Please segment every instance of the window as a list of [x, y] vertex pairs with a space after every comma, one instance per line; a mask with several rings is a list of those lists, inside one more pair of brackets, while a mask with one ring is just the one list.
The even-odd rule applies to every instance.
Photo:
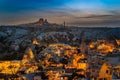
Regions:
[[104, 78], [104, 80], [107, 80], [107, 78]]
[[106, 78], [101, 78], [98, 80], [109, 80]]
[[109, 72], [107, 69], [106, 71], [107, 75]]
[[103, 80], [103, 78], [98, 79], [101, 80]]

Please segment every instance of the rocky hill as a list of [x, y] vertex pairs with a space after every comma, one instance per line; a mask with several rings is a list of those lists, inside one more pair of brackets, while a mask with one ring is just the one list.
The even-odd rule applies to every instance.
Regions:
[[48, 23], [45, 19], [45, 24], [41, 22], [44, 21], [40, 19], [38, 22], [36, 22], [28, 24], [21, 25], [15, 26], [0, 26], [0, 56], [4, 57], [3, 56], [3, 54], [6, 55], [9, 53], [9, 54], [14, 55], [13, 52], [15, 53], [16, 52], [23, 53], [26, 48], [27, 47], [32, 44], [33, 37], [37, 37], [36, 38], [40, 44], [44, 43], [48, 44], [55, 43], [62, 43], [77, 46], [79, 46], [82, 40], [86, 41], [88, 45], [90, 41], [94, 41], [98, 39], [111, 40], [113, 41], [117, 39], [120, 39], [120, 28], [99, 28], [101, 27], [97, 28], [92, 27], [90, 28], [78, 27], [66, 26], [54, 24], [52, 24]]

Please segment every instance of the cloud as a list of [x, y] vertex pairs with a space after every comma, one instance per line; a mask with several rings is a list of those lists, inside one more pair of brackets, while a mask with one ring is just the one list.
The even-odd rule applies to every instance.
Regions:
[[[67, 25], [89, 25], [87, 26], [92, 25], [113, 25], [113, 24], [118, 26], [120, 21], [120, 16], [118, 11], [105, 11], [107, 12], [101, 11], [103, 13], [98, 14], [97, 10], [96, 13], [92, 12], [91, 11], [88, 15], [87, 11], [80, 10], [76, 10], [57, 8], [52, 8], [50, 9], [40, 9], [32, 10], [16, 14], [10, 14], [6, 16], [3, 16], [1, 20], [0, 18], [0, 24], [18, 24], [29, 23], [37, 21], [40, 17], [47, 18], [49, 22], [54, 23], [63, 24], [64, 20], [65, 21]], [[1, 16], [1, 12], [0, 14]]]
[[89, 26], [101, 26], [99, 27], [103, 26], [114, 27], [120, 27], [120, 15], [88, 15], [90, 16], [82, 17], [77, 17], [73, 18], [76, 19], [72, 22], [69, 23], [72, 25], [76, 25]]
[[1, 0], [0, 3], [0, 12], [9, 13], [19, 12], [31, 10], [38, 9], [42, 9], [51, 8], [63, 6], [66, 2], [66, 1], [70, 1], [68, 0], [61, 0], [63, 1], [59, 0]]
[[103, 24], [109, 24], [118, 23], [120, 20], [120, 15], [119, 8], [117, 9], [113, 8], [109, 8], [108, 4], [105, 2], [104, 1], [106, 0], [83, 0], [63, 0], [1, 0], [0, 3], [0, 24], [19, 24], [33, 22], [37, 20], [41, 17], [46, 18], [52, 23], [56, 23], [61, 24], [65, 21], [68, 24]]
[[63, 21], [70, 17], [72, 17], [72, 15], [66, 12], [64, 11], [66, 10], [61, 9], [63, 10], [56, 8], [54, 9], [39, 9], [31, 10], [23, 12], [19, 12], [14, 14], [11, 13], [7, 14], [0, 13], [0, 19], [1, 17], [0, 22], [0, 24], [17, 24], [30, 23], [36, 21], [40, 18], [42, 18], [40, 17], [46, 18], [52, 23], [59, 23], [59, 24], [63, 23]]

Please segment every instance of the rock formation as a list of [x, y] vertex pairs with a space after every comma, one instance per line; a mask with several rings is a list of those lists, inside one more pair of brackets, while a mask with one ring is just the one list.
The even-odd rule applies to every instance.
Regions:
[[47, 19], [40, 18], [39, 21], [35, 22], [35, 25], [44, 25], [48, 24], [48, 23]]
[[35, 61], [35, 58], [33, 53], [31, 49], [31, 48], [28, 47], [25, 51], [25, 53], [21, 62], [22, 62], [22, 64], [34, 62], [32, 61]]

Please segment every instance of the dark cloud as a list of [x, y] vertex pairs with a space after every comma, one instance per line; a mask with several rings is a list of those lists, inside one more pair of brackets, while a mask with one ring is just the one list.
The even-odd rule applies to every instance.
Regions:
[[88, 15], [90, 16], [82, 17], [77, 17], [80, 18], [105, 18], [108, 17], [106, 18], [112, 17], [117, 15]]
[[75, 20], [72, 22], [69, 23], [73, 25], [78, 25], [91, 26], [101, 26], [99, 27], [103, 26], [107, 26], [110, 27], [108, 26], [113, 27], [113, 26], [116, 27], [120, 27], [120, 15], [116, 14], [117, 15], [113, 14], [115, 15], [90, 15], [86, 17], [77, 17], [73, 18], [78, 20]]

